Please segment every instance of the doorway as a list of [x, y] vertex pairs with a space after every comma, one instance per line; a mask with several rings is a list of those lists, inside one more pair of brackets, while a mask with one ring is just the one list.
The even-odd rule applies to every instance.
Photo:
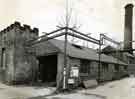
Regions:
[[42, 56], [38, 57], [39, 63], [39, 80], [44, 83], [44, 82], [48, 83], [47, 82], [51, 83], [49, 82], [55, 82], [56, 83], [57, 69], [57, 55], [50, 55], [48, 56]]

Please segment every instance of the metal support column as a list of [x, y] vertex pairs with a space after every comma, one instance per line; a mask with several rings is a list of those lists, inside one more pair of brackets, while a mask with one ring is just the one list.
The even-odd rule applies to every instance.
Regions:
[[102, 37], [101, 36], [103, 35], [100, 34], [99, 47], [99, 59], [98, 72], [98, 80], [100, 83], [101, 78], [100, 80], [101, 74], [101, 49], [102, 41]]
[[63, 80], [63, 90], [64, 90], [68, 87], [65, 85], [67, 85], [66, 81], [67, 77], [67, 69], [66, 71], [67, 65], [67, 44], [68, 40], [67, 42], [67, 36], [68, 28], [66, 28], [65, 31], [65, 36], [64, 49], [64, 68], [63, 77], [64, 75]]

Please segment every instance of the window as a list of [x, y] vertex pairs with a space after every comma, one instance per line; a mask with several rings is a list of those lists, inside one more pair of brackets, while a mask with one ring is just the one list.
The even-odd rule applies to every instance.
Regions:
[[124, 69], [127, 70], [127, 66], [124, 66]]
[[81, 60], [80, 72], [83, 73], [89, 73], [90, 69], [90, 61], [86, 60]]
[[102, 63], [102, 69], [105, 71], [109, 70], [108, 69], [108, 63]]
[[133, 61], [130, 57], [129, 59], [129, 64], [132, 64], [133, 62]]
[[116, 71], [119, 71], [119, 65], [116, 64], [114, 68], [115, 68]]
[[6, 57], [5, 48], [2, 48], [1, 61], [1, 67], [4, 69], [6, 66]]

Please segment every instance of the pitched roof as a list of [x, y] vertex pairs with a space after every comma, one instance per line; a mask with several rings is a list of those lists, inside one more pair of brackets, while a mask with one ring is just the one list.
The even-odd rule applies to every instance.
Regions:
[[[88, 48], [81, 46], [77, 48], [78, 47], [71, 44], [72, 43], [67, 43], [67, 54], [72, 57], [91, 60], [99, 61], [99, 56], [96, 50], [92, 49], [93, 48]], [[101, 54], [101, 61], [104, 62], [113, 63], [118, 64], [127, 65], [127, 64], [111, 56], [105, 55], [106, 54]], [[60, 40], [53, 39], [48, 41], [50, 42], [56, 47], [63, 53], [64, 53], [64, 41]]]

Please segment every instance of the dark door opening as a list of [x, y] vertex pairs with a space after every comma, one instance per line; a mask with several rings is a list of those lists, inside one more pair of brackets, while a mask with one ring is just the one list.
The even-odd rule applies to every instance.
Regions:
[[57, 69], [57, 55], [50, 55], [48, 56], [42, 56], [38, 57], [39, 63], [39, 80], [41, 80], [43, 82], [55, 82], [56, 83]]

